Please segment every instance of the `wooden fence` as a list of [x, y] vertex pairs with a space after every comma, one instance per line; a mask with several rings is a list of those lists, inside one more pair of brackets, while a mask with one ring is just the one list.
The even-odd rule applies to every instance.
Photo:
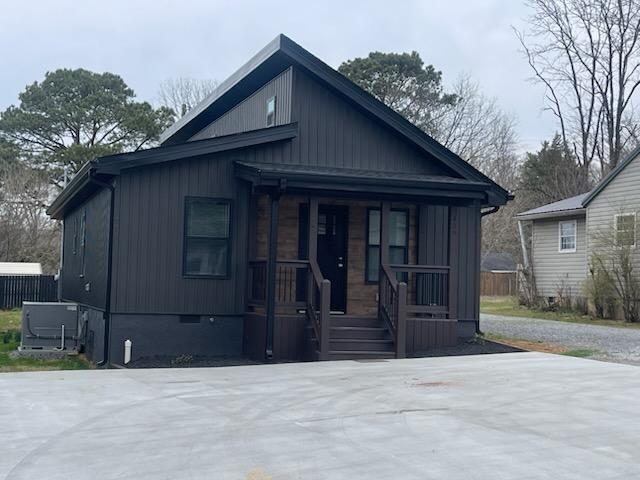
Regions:
[[518, 292], [517, 272], [481, 272], [481, 296], [516, 296]]
[[57, 282], [53, 276], [49, 275], [18, 275], [14, 276], [0, 276], [0, 309], [5, 309], [22, 308], [22, 301], [35, 301], [40, 302], [57, 301]]

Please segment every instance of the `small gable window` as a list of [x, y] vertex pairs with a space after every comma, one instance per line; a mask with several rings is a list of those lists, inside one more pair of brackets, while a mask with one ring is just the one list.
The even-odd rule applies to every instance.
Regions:
[[274, 126], [276, 122], [276, 97], [274, 96], [267, 100], [266, 126], [269, 127]]
[[615, 216], [615, 237], [616, 245], [621, 246], [629, 246], [634, 247], [636, 243], [636, 225], [635, 227], [636, 219], [635, 212], [630, 214], [619, 214]]
[[185, 201], [185, 217], [184, 262], [183, 271], [185, 276], [222, 277], [227, 277], [229, 272], [230, 254], [230, 243], [231, 203], [227, 200], [197, 197], [187, 197]]
[[576, 252], [577, 238], [577, 222], [574, 220], [568, 221], [559, 222], [559, 251], [567, 253]]

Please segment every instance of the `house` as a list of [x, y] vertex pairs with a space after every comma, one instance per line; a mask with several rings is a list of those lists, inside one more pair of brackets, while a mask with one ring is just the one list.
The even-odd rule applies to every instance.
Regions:
[[42, 268], [40, 263], [20, 262], [0, 262], [0, 276], [32, 275], [42, 275]]
[[481, 214], [493, 212], [508, 201], [509, 193], [376, 99], [289, 39], [281, 34], [162, 135], [159, 148], [98, 158], [86, 163], [47, 211], [64, 222], [61, 298], [81, 304], [87, 355], [98, 362], [122, 363], [125, 340], [132, 341], [132, 358], [159, 355], [244, 355], [261, 360], [283, 360], [402, 357], [473, 335], [478, 329]]
[[[589, 273], [590, 258], [598, 248], [597, 237], [604, 232], [610, 231], [617, 236], [623, 235], [636, 245], [636, 213], [640, 206], [640, 146], [622, 161], [590, 192], [565, 199], [520, 213], [516, 217], [520, 224], [521, 236], [524, 240], [523, 225], [528, 222], [532, 228], [531, 243], [523, 241], [523, 254], [533, 273], [537, 295], [552, 303], [562, 298], [583, 304], [585, 300], [585, 282]], [[640, 255], [634, 252], [635, 262], [640, 272]]]

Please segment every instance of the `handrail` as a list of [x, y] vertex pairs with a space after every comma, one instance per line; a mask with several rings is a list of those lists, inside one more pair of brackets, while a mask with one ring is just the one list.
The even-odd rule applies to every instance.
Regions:
[[317, 263], [313, 258], [308, 263], [309, 276], [307, 292], [307, 315], [313, 326], [318, 344], [319, 360], [327, 360], [329, 355], [330, 312], [331, 283], [328, 279], [324, 279]]
[[[406, 319], [407, 285], [405, 282], [398, 282], [389, 265], [381, 264], [379, 286], [379, 314], [385, 321], [389, 327], [394, 340], [397, 358], [404, 358], [406, 355]], [[390, 288], [387, 290], [386, 285]]]

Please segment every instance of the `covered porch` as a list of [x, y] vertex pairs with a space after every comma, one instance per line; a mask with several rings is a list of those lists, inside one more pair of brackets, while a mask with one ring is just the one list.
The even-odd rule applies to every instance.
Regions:
[[[401, 358], [433, 348], [455, 344], [459, 335], [458, 292], [467, 293], [466, 283], [480, 274], [473, 261], [479, 250], [479, 216], [482, 191], [469, 191], [469, 181], [445, 177], [385, 175], [376, 177], [369, 172], [335, 171], [239, 164], [236, 175], [252, 184], [247, 303], [245, 322], [245, 350], [253, 359], [302, 360], [352, 358]], [[462, 278], [460, 260], [464, 261]]]

